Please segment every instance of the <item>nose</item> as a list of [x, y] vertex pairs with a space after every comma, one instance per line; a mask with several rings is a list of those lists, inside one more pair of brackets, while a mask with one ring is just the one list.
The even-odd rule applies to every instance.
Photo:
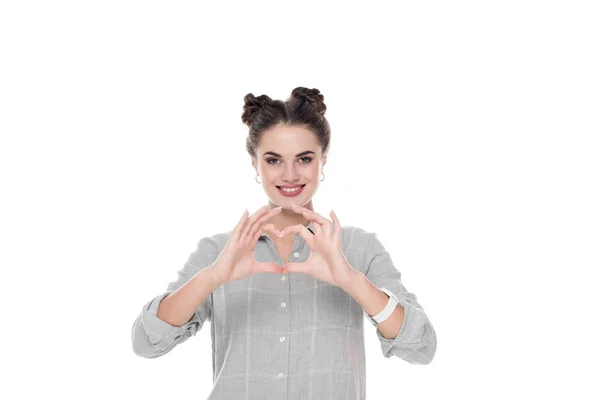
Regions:
[[299, 179], [296, 172], [296, 168], [294, 164], [295, 163], [288, 163], [285, 168], [284, 171], [283, 175], [282, 180], [288, 182], [293, 182]]

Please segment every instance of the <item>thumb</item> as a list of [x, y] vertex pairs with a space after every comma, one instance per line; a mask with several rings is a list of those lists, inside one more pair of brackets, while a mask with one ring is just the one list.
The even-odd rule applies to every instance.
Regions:
[[277, 274], [281, 274], [282, 272], [282, 268], [279, 264], [272, 262], [264, 262], [262, 263], [258, 263], [258, 270], [262, 272], [269, 272]]
[[303, 270], [302, 265], [302, 263], [290, 262], [289, 262], [285, 264], [283, 269], [284, 269], [283, 273], [290, 272], [300, 272]]

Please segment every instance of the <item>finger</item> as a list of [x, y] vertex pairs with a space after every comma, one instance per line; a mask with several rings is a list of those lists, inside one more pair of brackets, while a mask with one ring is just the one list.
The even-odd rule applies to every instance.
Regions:
[[255, 265], [255, 273], [266, 272], [268, 272], [278, 274], [282, 274], [282, 268], [279, 264], [271, 262], [260, 262]]
[[259, 238], [262, 233], [262, 230], [257, 230], [253, 235], [251, 241], [253, 245], [255, 245]]
[[309, 245], [310, 248], [312, 245], [313, 236], [304, 225], [300, 224], [296, 224], [298, 225], [292, 225], [285, 228], [282, 232], [282, 236], [294, 232], [298, 233]]
[[[249, 216], [248, 218], [249, 213], [248, 210], [246, 210], [247, 216], [240, 229], [239, 233], [239, 237], [241, 237], [247, 235], [247, 233], [249, 225], [250, 218], [252, 218], [252, 216]], [[258, 210], [260, 211], [262, 208]]]
[[248, 236], [250, 235], [250, 231], [253, 226], [254, 222], [261, 216], [267, 212], [268, 212], [268, 205], [265, 205], [256, 211], [246, 222], [243, 227], [241, 231], [241, 236]]
[[315, 228], [319, 233], [327, 232], [331, 236], [331, 221], [317, 213], [304, 207], [298, 206], [292, 206], [293, 210], [299, 213], [302, 213], [304, 217], [316, 223]]
[[[259, 236], [262, 235], [263, 232], [270, 232], [276, 235], [277, 236], [281, 236], [281, 232], [277, 228], [275, 225], [271, 224], [262, 224], [261, 226], [261, 230], [259, 231], [258, 236]], [[257, 236], [257, 241], [258, 239], [258, 237]]]
[[283, 268], [281, 273], [283, 274], [291, 272], [295, 272], [302, 273], [309, 276], [316, 277], [315, 273], [314, 273], [312, 268], [312, 264], [307, 262], [303, 263], [294, 262], [290, 262], [285, 264]]
[[315, 212], [307, 209], [303, 209], [305, 210], [301, 213], [308, 219], [315, 220], [319, 223], [324, 225], [325, 224], [330, 223], [330, 221], [326, 218]]
[[276, 235], [279, 236], [280, 232], [272, 223], [267, 223], [269, 224], [265, 224], [261, 225], [259, 230], [254, 234], [253, 241], [254, 242], [258, 241], [258, 238], [265, 232], [271, 232]]
[[262, 224], [263, 226], [263, 222], [269, 219], [275, 215], [281, 212], [282, 208], [280, 207], [276, 207], [263, 215], [256, 221], [254, 223], [248, 235], [252, 236], [258, 231], [260, 231], [261, 227]]
[[248, 210], [246, 209], [234, 229], [232, 233], [232, 238], [236, 239], [239, 235], [243, 226], [245, 221], [248, 214]]
[[313, 222], [313, 226], [315, 234], [316, 235], [320, 235], [323, 233], [322, 226], [322, 225], [315, 220], [310, 220]]
[[282, 273], [284, 274], [290, 272], [305, 272], [304, 263], [288, 262], [290, 263], [286, 263], [282, 269]]
[[333, 210], [331, 210], [330, 214], [334, 223], [334, 228], [333, 237], [336, 237], [334, 238], [339, 239], [341, 235], [341, 225], [338, 218], [337, 217]]
[[313, 229], [315, 233], [315, 235], [319, 235], [323, 233], [323, 228], [322, 224], [309, 214], [307, 212], [303, 212], [303, 216], [313, 222]]

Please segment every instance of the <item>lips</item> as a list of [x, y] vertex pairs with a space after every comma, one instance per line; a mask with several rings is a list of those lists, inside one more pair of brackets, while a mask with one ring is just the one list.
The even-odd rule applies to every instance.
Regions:
[[303, 190], [303, 189], [305, 185], [299, 185], [301, 186], [296, 186], [297, 189], [293, 191], [289, 192], [285, 190], [284, 190], [279, 186], [275, 186], [278, 188], [278, 192], [282, 195], [286, 197], [293, 197], [297, 196], [304, 191]]
[[275, 186], [278, 188], [295, 189], [293, 188], [299, 187], [303, 187], [306, 185], [304, 184], [301, 185], [287, 186], [288, 185], [284, 186]]

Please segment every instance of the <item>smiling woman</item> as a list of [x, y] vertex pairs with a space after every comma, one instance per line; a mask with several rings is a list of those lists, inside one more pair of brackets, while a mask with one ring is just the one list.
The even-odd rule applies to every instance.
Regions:
[[366, 398], [364, 323], [365, 316], [375, 327], [384, 358], [395, 356], [414, 364], [429, 364], [435, 355], [437, 340], [433, 326], [413, 293], [407, 291], [388, 253], [375, 234], [353, 226], [341, 225], [334, 211], [330, 213], [331, 220], [314, 211], [312, 200], [325, 176], [323, 172], [330, 143], [330, 128], [324, 114], [326, 109], [320, 90], [296, 87], [288, 100], [273, 100], [267, 96], [246, 95], [242, 120], [249, 128], [246, 148], [269, 203], [251, 215], [246, 210], [233, 230], [202, 238], [175, 280], [168, 285], [167, 290], [146, 303], [132, 328], [133, 350], [142, 357], [154, 358], [165, 354], [195, 334], [207, 320], [211, 321], [213, 348], [213, 387], [208, 400], [250, 398], [362, 400]]
[[[291, 209], [292, 204], [299, 205], [313, 211], [312, 197], [316, 194], [327, 158], [331, 134], [329, 124], [325, 117], [326, 107], [323, 96], [318, 89], [299, 87], [293, 90], [289, 99], [285, 101], [272, 99], [265, 95], [256, 97], [250, 93], [246, 95], [242, 121], [248, 125], [249, 131], [246, 143], [246, 148], [252, 159], [252, 165], [257, 173], [257, 178], [262, 176], [262, 186], [269, 200], [269, 210], [281, 205], [283, 211], [269, 220], [280, 230], [294, 224], [306, 225], [309, 221], [301, 215], [294, 213]], [[283, 240], [289, 242], [293, 238]]]

